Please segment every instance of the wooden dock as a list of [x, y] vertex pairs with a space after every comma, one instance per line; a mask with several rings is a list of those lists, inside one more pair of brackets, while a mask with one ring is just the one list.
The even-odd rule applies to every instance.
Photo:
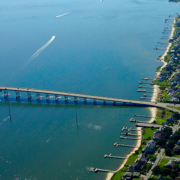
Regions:
[[127, 132], [125, 133], [120, 133], [121, 135], [132, 136], [139, 136], [141, 135], [128, 133]]
[[162, 127], [162, 125], [154, 124], [140, 123], [136, 123], [136, 127], [140, 127], [153, 128], [157, 128], [157, 129], [161, 127]]
[[122, 159], [128, 159], [125, 157], [113, 156], [112, 155], [112, 154], [107, 155], [106, 153], [104, 156], [104, 158], [109, 158]]
[[99, 171], [100, 172], [108, 172], [115, 173], [117, 171], [108, 170], [104, 169], [100, 169], [93, 167], [92, 167], [88, 170], [91, 172], [95, 172], [95, 173]]
[[120, 136], [121, 140], [122, 139], [135, 140], [141, 140], [141, 138], [132, 138]]
[[153, 117], [145, 115], [138, 115], [134, 114], [134, 117], [142, 117], [149, 118], [153, 118]]
[[114, 144], [114, 145], [117, 149], [118, 146], [125, 147], [136, 148], [137, 146], [128, 145], [122, 144], [118, 144], [117, 142], [115, 143]]

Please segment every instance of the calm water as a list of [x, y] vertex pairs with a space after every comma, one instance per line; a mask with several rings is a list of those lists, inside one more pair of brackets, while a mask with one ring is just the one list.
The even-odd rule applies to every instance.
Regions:
[[[164, 52], [153, 50], [162, 35], [162, 31], [165, 25], [164, 20], [171, 14], [177, 14], [180, 4], [174, 4], [159, 0], [136, 1], [114, 0], [95, 1], [91, 0], [64, 0], [58, 1], [42, 0], [22, 1], [1, 0], [0, 7], [0, 32], [1, 36], [0, 47], [0, 68], [1, 72], [0, 85], [46, 89], [105, 96], [133, 99], [139, 99], [140, 95], [136, 92], [139, 80], [143, 77], [154, 77], [156, 68], [162, 64], [155, 60]], [[129, 119], [135, 114], [150, 114], [148, 108], [103, 106], [63, 104], [53, 104], [17, 102], [11, 102], [12, 124], [8, 118], [8, 103], [3, 100], [3, 94], [1, 94], [0, 112], [0, 179], [10, 180], [21, 178], [44, 180], [44, 179], [81, 180], [97, 180], [106, 178], [104, 173], [89, 173], [87, 169], [91, 166], [113, 170], [117, 169], [122, 161], [115, 159], [103, 159], [104, 154], [110, 153], [121, 156], [125, 156], [132, 150], [127, 148], [116, 148], [112, 146], [114, 142], [130, 144], [135, 144], [135, 141], [126, 141], [119, 138], [120, 131], [123, 126], [134, 127], [134, 124], [130, 124]], [[75, 115], [77, 111], [79, 128], [76, 127]], [[10, 92], [10, 100], [14, 100], [14, 93]], [[24, 92], [20, 98], [24, 98], [27, 96]], [[55, 35], [54, 41], [48, 41]], [[35, 100], [36, 94], [32, 96]]]

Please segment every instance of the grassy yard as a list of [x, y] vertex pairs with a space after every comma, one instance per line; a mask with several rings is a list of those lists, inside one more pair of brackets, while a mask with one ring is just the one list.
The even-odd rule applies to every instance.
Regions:
[[146, 140], [150, 137], [152, 140], [152, 136], [154, 135], [154, 132], [156, 132], [156, 129], [147, 128], [143, 128], [144, 132], [143, 131], [142, 139]]
[[157, 118], [156, 121], [156, 123], [160, 125], [165, 122], [165, 119]]
[[123, 175], [125, 172], [122, 172], [121, 170], [119, 171], [113, 176], [112, 180], [120, 180]]
[[162, 159], [161, 159], [158, 164], [160, 167], [164, 167], [164, 165], [168, 163], [170, 159], [164, 159], [166, 158]]
[[179, 110], [180, 110], [180, 107], [178, 107], [166, 106], [172, 108]]
[[130, 156], [127, 161], [125, 165], [125, 166], [129, 166], [130, 164], [134, 163], [137, 158], [138, 155], [136, 154], [134, 154]]

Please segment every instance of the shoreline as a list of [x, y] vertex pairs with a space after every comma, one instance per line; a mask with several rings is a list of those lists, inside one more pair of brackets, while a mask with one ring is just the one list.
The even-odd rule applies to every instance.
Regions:
[[[137, 130], [137, 134], [140, 136], [140, 140], [137, 140], [136, 145], [137, 147], [132, 150], [126, 157], [128, 159], [126, 159], [122, 162], [120, 166], [116, 171], [117, 172], [123, 168], [127, 161], [130, 156], [135, 153], [136, 149], [137, 151], [141, 145], [142, 135], [142, 131], [138, 131]], [[166, 50], [162, 56], [161, 55], [160, 61], [164, 63], [163, 64], [159, 70], [156, 74], [155, 78], [152, 80], [154, 80], [159, 77], [160, 74], [162, 70], [167, 64], [168, 63], [164, 61], [165, 57], [166, 57], [169, 50], [172, 44], [172, 42], [168, 42], [168, 45], [169, 44], [167, 48], [166, 49]], [[159, 91], [159, 86], [157, 85], [153, 85], [153, 93], [150, 101], [152, 102], [157, 100], [158, 95], [160, 90]], [[156, 116], [157, 108], [147, 108], [150, 110], [151, 116], [152, 118], [147, 122], [152, 123], [156, 118]], [[175, 22], [175, 18], [172, 25], [172, 28], [171, 33], [168, 40], [169, 41], [170, 38], [172, 38], [175, 30], [174, 26]], [[108, 173], [105, 179], [106, 180], [111, 180], [114, 174], [115, 173]], [[137, 127], [138, 130], [139, 130], [143, 129], [141, 127]]]

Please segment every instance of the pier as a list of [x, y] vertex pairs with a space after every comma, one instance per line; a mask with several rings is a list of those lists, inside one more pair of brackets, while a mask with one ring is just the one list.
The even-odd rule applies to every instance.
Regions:
[[121, 135], [132, 136], [142, 136], [137, 134], [132, 134], [127, 132], [125, 133], [120, 133]]
[[138, 115], [134, 114], [134, 117], [143, 117], [148, 118], [152, 118], [154, 117], [143, 115]]
[[153, 82], [143, 82], [139, 81], [139, 84], [151, 84]]
[[154, 80], [151, 78], [142, 78], [142, 80]]
[[116, 173], [116, 171], [108, 170], [104, 169], [100, 169], [93, 167], [92, 167], [88, 170], [91, 172], [96, 172], [94, 173], [99, 172], [105, 172]]
[[112, 155], [112, 154], [107, 155], [106, 153], [104, 156], [104, 158], [109, 158], [122, 159], [128, 159], [125, 157], [113, 156]]
[[125, 147], [135, 148], [139, 146], [126, 145], [124, 144], [118, 144], [117, 142], [115, 143], [114, 144], [114, 145], [117, 149], [118, 146]]
[[136, 123], [136, 127], [141, 127], [154, 128], [158, 129], [159, 128], [163, 126], [161, 125], [154, 124], [140, 123]]
[[151, 87], [139, 85], [138, 88], [148, 88], [153, 89], [153, 87]]
[[135, 140], [141, 140], [141, 138], [132, 138], [120, 136], [121, 140], [122, 139]]

